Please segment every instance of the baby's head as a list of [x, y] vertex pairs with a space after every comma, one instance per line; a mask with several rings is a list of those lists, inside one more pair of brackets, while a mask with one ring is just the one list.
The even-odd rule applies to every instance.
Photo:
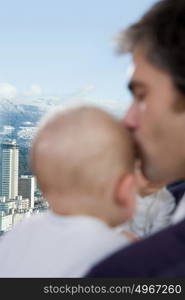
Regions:
[[125, 221], [131, 217], [134, 210], [135, 204], [134, 160], [134, 148], [129, 134], [120, 122], [107, 113], [98, 108], [81, 106], [81, 107], [72, 108], [57, 112], [46, 119], [40, 127], [33, 142], [31, 152], [31, 162], [33, 171], [37, 177], [38, 183], [52, 210], [57, 213], [67, 215], [87, 215], [100, 218], [111, 226], [115, 226]]

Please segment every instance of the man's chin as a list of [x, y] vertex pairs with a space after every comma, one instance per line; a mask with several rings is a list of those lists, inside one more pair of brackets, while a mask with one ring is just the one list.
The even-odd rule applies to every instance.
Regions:
[[181, 178], [184, 176], [179, 176], [173, 171], [172, 173], [169, 168], [162, 166], [161, 162], [159, 162], [156, 158], [154, 159], [147, 155], [147, 153], [138, 143], [135, 145], [136, 153], [136, 160], [139, 164], [139, 166], [143, 175], [150, 183], [155, 185], [158, 184], [166, 185], [172, 182], [174, 182], [180, 180], [185, 180]]
[[152, 183], [156, 184], [160, 183], [159, 182], [155, 176], [155, 173], [152, 171], [156, 170], [151, 166], [150, 162], [147, 158], [147, 156], [145, 152], [143, 150], [141, 146], [137, 143], [135, 143], [135, 151], [137, 167], [138, 165], [144, 177]]
[[158, 175], [160, 175], [155, 173], [157, 173], [154, 165], [149, 162], [146, 158], [146, 156], [142, 155], [144, 154], [140, 152], [139, 158], [141, 163], [141, 171], [143, 175], [151, 184], [155, 185], [161, 183], [160, 181], [159, 183], [159, 179]]
[[168, 176], [164, 176], [164, 174], [159, 170], [157, 170], [156, 166], [154, 164], [152, 165], [149, 164], [145, 162], [145, 163], [142, 164], [142, 170], [143, 174], [145, 177], [150, 183], [152, 188], [156, 187], [158, 185], [166, 185], [169, 181], [167, 180], [169, 180]]

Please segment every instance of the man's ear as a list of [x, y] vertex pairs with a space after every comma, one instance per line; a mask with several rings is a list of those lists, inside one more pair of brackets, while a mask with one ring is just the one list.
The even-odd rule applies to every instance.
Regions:
[[117, 186], [117, 188], [115, 192], [116, 193], [115, 198], [116, 204], [121, 207], [119, 208], [121, 209], [124, 216], [125, 220], [131, 218], [135, 210], [135, 203], [136, 189], [136, 185], [135, 178], [134, 174], [127, 174], [121, 178]]

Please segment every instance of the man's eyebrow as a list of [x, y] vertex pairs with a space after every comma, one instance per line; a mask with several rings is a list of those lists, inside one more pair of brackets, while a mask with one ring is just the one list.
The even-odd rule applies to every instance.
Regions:
[[131, 80], [128, 85], [128, 89], [132, 92], [137, 88], [146, 88], [146, 86], [143, 82], [135, 80]]

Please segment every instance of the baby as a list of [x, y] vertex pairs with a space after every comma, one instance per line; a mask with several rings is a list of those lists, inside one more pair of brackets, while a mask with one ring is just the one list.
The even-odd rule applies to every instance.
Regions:
[[44, 197], [48, 200], [50, 208], [47, 212], [38, 215], [34, 215], [21, 221], [9, 232], [2, 238], [0, 249], [0, 277], [81, 277], [96, 263], [120, 248], [131, 243], [127, 237], [117, 232], [114, 228], [132, 217], [135, 205], [134, 153], [132, 141], [127, 131], [120, 122], [104, 111], [94, 107], [86, 107], [82, 106], [59, 111], [49, 116], [40, 126], [32, 144], [31, 155], [31, 162], [32, 168]]

